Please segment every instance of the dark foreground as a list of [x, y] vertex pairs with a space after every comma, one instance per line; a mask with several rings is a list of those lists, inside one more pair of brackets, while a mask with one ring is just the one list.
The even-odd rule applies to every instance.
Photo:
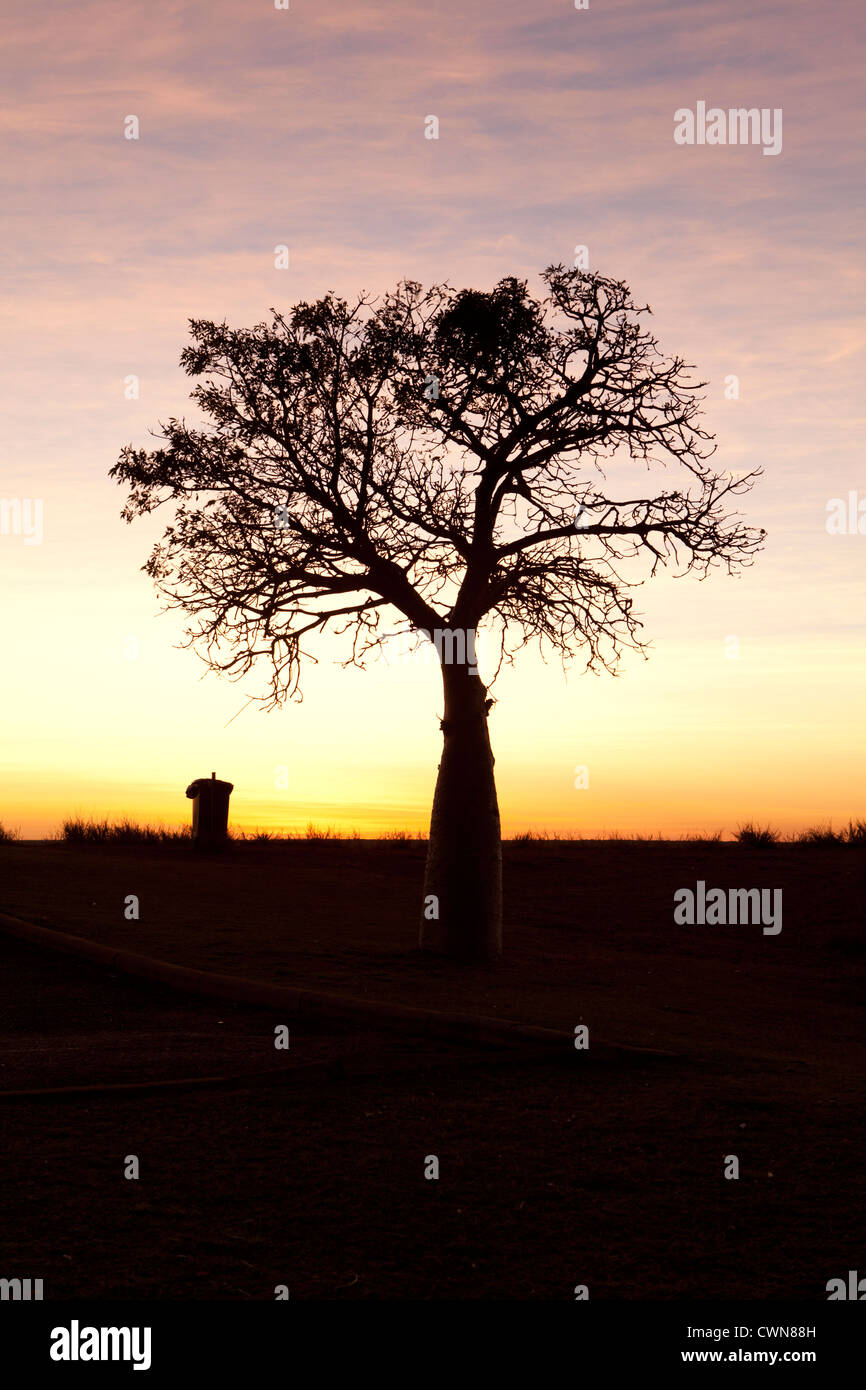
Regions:
[[[588, 1285], [590, 1299], [826, 1299], [826, 1282], [864, 1264], [858, 1214], [863, 1210], [866, 957], [862, 942], [863, 855], [855, 851], [789, 846], [750, 852], [735, 846], [537, 845], [508, 847], [509, 958], [492, 973], [418, 960], [411, 943], [422, 846], [295, 843], [285, 847], [239, 846], [226, 861], [194, 861], [180, 851], [71, 851], [62, 845], [3, 847], [0, 909], [151, 954], [219, 970], [438, 1007], [590, 1029], [590, 1052], [508, 1054], [391, 1036], [370, 1028], [311, 1026], [262, 1011], [173, 994], [1, 938], [2, 1090], [217, 1077], [210, 1086], [3, 1100], [0, 1104], [0, 1277], [43, 1277], [47, 1298], [273, 1299], [276, 1285], [288, 1285], [292, 1299], [573, 1299], [576, 1284]], [[674, 927], [671, 894], [700, 876], [710, 885], [783, 888], [784, 930], [773, 938], [756, 926]], [[673, 1050], [675, 1058], [594, 1059], [591, 1038]], [[291, 1051], [274, 1053], [274, 1027], [291, 1026]], [[141, 920], [124, 920], [124, 898], [139, 895]], [[139, 1180], [123, 1178], [128, 1155], [139, 1158]], [[731, 1155], [739, 1158], [739, 1179], [723, 1177]], [[432, 1155], [439, 1159], [439, 1180], [423, 1176]]]

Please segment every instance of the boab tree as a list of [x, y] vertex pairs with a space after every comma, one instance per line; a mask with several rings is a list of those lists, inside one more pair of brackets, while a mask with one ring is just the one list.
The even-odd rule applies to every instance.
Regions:
[[[623, 648], [642, 646], [623, 565], [644, 559], [641, 576], [668, 565], [681, 572], [749, 563], [763, 536], [728, 512], [728, 498], [751, 487], [755, 472], [732, 482], [709, 469], [713, 439], [699, 424], [702, 386], [681, 359], [663, 357], [625, 283], [559, 266], [544, 271], [541, 298], [512, 277], [483, 292], [405, 282], [379, 300], [362, 296], [353, 305], [332, 294], [248, 330], [191, 320], [192, 343], [181, 354], [204, 425], [170, 419], [154, 452], [125, 447], [111, 474], [131, 488], [123, 514], [128, 521], [166, 503], [175, 510], [145, 567], [168, 603], [190, 616], [187, 638], [216, 670], [240, 678], [263, 656], [270, 665], [269, 704], [296, 694], [309, 637], [329, 627], [349, 636], [348, 660], [364, 665], [395, 631], [434, 637], [444, 684], [443, 748], [433, 804], [422, 908], [421, 945], [455, 955], [490, 959], [501, 951], [501, 842], [488, 719], [492, 702], [475, 662], [474, 634], [484, 621], [496, 632], [502, 661], [530, 641], [612, 671]], [[635, 474], [635, 464], [676, 467], [675, 485], [654, 495], [610, 497], [606, 477], [618, 469]]]

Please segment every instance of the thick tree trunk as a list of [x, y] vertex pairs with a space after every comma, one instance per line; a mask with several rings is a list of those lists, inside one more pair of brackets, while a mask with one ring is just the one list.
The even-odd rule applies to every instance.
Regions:
[[420, 948], [464, 959], [493, 960], [502, 953], [501, 832], [487, 719], [489, 706], [485, 684], [464, 665], [442, 664], [445, 697], [443, 729], [444, 745], [434, 796], [425, 876]]

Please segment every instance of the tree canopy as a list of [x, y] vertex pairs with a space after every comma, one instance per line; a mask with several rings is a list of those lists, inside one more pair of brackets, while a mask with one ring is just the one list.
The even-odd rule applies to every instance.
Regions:
[[[126, 447], [111, 474], [129, 487], [126, 520], [169, 503], [174, 515], [145, 566], [168, 603], [189, 614], [188, 637], [215, 669], [240, 678], [262, 657], [270, 666], [269, 702], [297, 693], [311, 634], [327, 628], [349, 635], [348, 660], [363, 663], [395, 628], [474, 631], [486, 618], [496, 628], [506, 660], [528, 641], [612, 671], [624, 646], [642, 646], [631, 590], [660, 567], [703, 575], [715, 564], [731, 570], [750, 563], [764, 536], [729, 511], [732, 498], [749, 490], [758, 472], [734, 479], [712, 471], [713, 440], [699, 422], [704, 388], [681, 358], [663, 356], [626, 284], [592, 273], [552, 265], [541, 275], [545, 293], [535, 298], [524, 281], [508, 276], [488, 292], [403, 281], [392, 293], [348, 301], [332, 293], [245, 330], [196, 319], [182, 357], [203, 422], [169, 419], [154, 451]], [[617, 467], [627, 459], [668, 474], [670, 486], [640, 495], [614, 495]]]

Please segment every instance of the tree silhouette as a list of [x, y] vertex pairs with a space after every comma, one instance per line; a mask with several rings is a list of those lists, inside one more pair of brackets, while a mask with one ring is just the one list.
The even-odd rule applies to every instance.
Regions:
[[[669, 564], [681, 572], [750, 563], [764, 536], [726, 512], [726, 498], [749, 490], [758, 471], [732, 482], [709, 470], [713, 438], [699, 426], [702, 387], [679, 357], [663, 358], [624, 282], [554, 265], [544, 272], [541, 299], [515, 278], [502, 279], [490, 293], [405, 282], [378, 301], [362, 295], [353, 305], [332, 294], [247, 330], [195, 319], [181, 363], [200, 382], [191, 393], [206, 421], [200, 428], [171, 418], [152, 452], [125, 447], [111, 474], [131, 487], [123, 515], [127, 521], [168, 503], [172, 519], [145, 566], [166, 601], [191, 616], [186, 636], [214, 669], [239, 679], [263, 656], [270, 663], [269, 705], [296, 694], [308, 636], [330, 626], [350, 638], [349, 660], [362, 665], [379, 652], [388, 632], [423, 632], [437, 643], [444, 685], [443, 748], [433, 805], [422, 909], [422, 947], [487, 960], [501, 951], [501, 840], [488, 722], [491, 699], [475, 663], [474, 637], [483, 619], [497, 635], [502, 662], [532, 639], [567, 658], [579, 651], [589, 667], [614, 669], [623, 648], [642, 646], [623, 565], [644, 558], [649, 575]], [[607, 495], [606, 473], [629, 460], [679, 469], [676, 489], [616, 500]]]

